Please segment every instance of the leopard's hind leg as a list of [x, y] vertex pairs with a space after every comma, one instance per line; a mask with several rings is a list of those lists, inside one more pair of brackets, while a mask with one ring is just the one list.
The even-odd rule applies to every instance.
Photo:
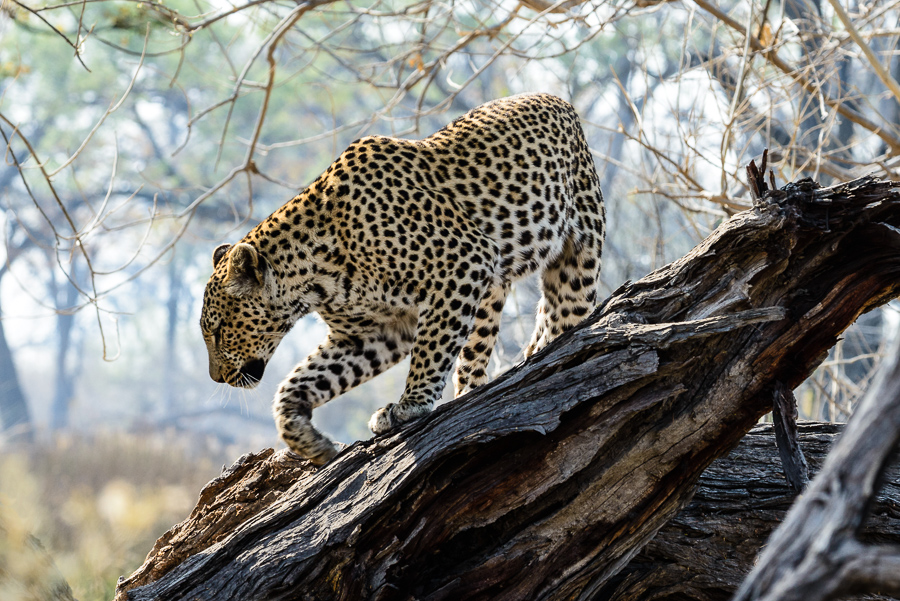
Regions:
[[538, 305], [535, 330], [531, 340], [524, 353], [526, 358], [540, 350], [560, 334], [572, 328], [585, 318], [596, 304], [598, 282], [602, 249], [602, 237], [586, 235], [578, 238], [573, 234], [566, 240], [562, 252], [544, 271], [541, 277], [542, 285], [542, 296]]
[[500, 320], [505, 302], [510, 290], [509, 283], [491, 288], [489, 292], [482, 300], [476, 312], [476, 317], [473, 329], [465, 345], [460, 353], [454, 377], [455, 397], [460, 396], [479, 386], [485, 384], [488, 380], [487, 368], [499, 331]]

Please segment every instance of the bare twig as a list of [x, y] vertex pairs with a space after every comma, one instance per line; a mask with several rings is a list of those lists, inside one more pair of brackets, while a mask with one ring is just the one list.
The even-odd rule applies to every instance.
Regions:
[[67, 36], [52, 25], [37, 11], [17, 0], [7, 0], [10, 2], [32, 14], [39, 19], [54, 33], [66, 41], [66, 43], [73, 48], [75, 52], [74, 56], [86, 71], [90, 72], [90, 70], [82, 60], [78, 43], [73, 43]]
[[878, 58], [866, 42], [859, 33], [845, 10], [837, 0], [829, 0], [829, 3], [853, 40], [860, 48], [868, 60], [870, 65], [875, 73], [885, 86], [890, 90], [894, 97], [900, 103], [900, 85], [889, 72], [885, 70]]

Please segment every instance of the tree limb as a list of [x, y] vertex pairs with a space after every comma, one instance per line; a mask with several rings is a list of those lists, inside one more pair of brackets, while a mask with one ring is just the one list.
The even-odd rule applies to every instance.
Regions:
[[868, 592], [874, 590], [900, 597], [900, 551], [897, 546], [869, 546], [856, 543], [846, 543], [846, 547], [842, 553], [850, 557], [843, 566], [841, 578], [844, 582], [845, 591]]
[[794, 491], [799, 493], [806, 485], [809, 480], [807, 463], [799, 444], [797, 424], [798, 411], [797, 403], [792, 391], [780, 382], [776, 382], [774, 389], [773, 416], [774, 430], [780, 457], [786, 479]]

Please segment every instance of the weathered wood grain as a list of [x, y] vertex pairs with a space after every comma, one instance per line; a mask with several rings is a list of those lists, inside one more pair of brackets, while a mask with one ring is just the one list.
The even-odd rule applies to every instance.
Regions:
[[593, 599], [667, 521], [686, 505], [704, 468], [728, 452], [771, 406], [776, 382], [793, 389], [817, 366], [840, 334], [861, 313], [891, 299], [900, 292], [900, 250], [894, 228], [900, 228], [898, 184], [864, 179], [824, 190], [807, 181], [763, 193], [753, 209], [732, 217], [682, 259], [616, 291], [582, 326], [561, 337], [523, 366], [395, 433], [351, 446], [327, 466], [301, 477], [264, 510], [242, 520], [209, 547], [183, 555], [175, 548], [163, 550], [118, 588], [117, 599]]

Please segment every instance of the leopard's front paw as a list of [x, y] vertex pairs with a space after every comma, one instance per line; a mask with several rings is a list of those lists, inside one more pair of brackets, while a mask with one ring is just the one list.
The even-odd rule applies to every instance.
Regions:
[[292, 452], [308, 460], [314, 465], [321, 466], [329, 462], [338, 454], [339, 450], [332, 441], [313, 427], [308, 416], [284, 410], [284, 405], [276, 405], [275, 415], [276, 423], [280, 436]]
[[379, 435], [388, 432], [400, 423], [392, 414], [392, 410], [397, 404], [391, 403], [385, 407], [378, 410], [372, 415], [368, 423], [368, 427], [374, 434]]
[[368, 425], [371, 431], [377, 435], [385, 433], [398, 426], [428, 413], [432, 410], [433, 403], [413, 403], [400, 401], [400, 403], [390, 403], [385, 407], [376, 411], [370, 419]]
[[341, 449], [329, 441], [310, 448], [305, 449], [302, 453], [313, 465], [322, 466], [329, 462], [339, 453]]

